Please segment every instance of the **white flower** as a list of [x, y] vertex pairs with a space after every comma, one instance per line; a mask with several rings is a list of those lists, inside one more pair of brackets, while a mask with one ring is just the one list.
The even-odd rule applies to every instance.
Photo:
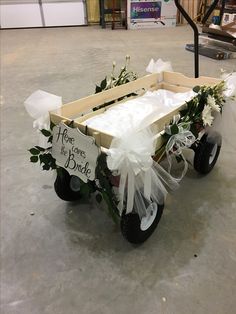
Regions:
[[202, 112], [202, 116], [203, 124], [206, 126], [207, 125], [211, 126], [213, 122], [214, 118], [211, 114], [211, 110], [212, 110], [210, 106], [208, 105], [206, 105], [203, 110]]
[[225, 83], [226, 89], [223, 93], [225, 97], [236, 97], [236, 72], [235, 72], [233, 73], [232, 73], [225, 78]]
[[207, 99], [207, 103], [211, 108], [213, 111], [220, 112], [221, 110], [220, 106], [216, 104], [215, 98], [210, 95], [208, 95]]

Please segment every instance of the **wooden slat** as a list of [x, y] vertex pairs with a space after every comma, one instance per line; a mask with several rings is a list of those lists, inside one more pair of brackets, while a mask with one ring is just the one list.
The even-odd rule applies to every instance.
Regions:
[[143, 88], [146, 89], [153, 88], [158, 83], [158, 79], [159, 75], [155, 73], [141, 78], [126, 84], [112, 88], [103, 92], [80, 99], [62, 106], [61, 111], [62, 116], [65, 116], [69, 118], [75, 116], [79, 116], [79, 114], [89, 110], [97, 106], [102, 105], [109, 102], [129, 94]]
[[[151, 128], [157, 130], [160, 132], [164, 130], [165, 126], [165, 125], [169, 124], [173, 117], [175, 115], [179, 113], [179, 111], [185, 107], [185, 104], [179, 106], [179, 107], [174, 109], [164, 116], [155, 121], [155, 116], [153, 119], [153, 123], [151, 123]], [[99, 139], [100, 141], [100, 145], [105, 148], [109, 148], [114, 137], [111, 135], [89, 127], [88, 128], [87, 126], [86, 131], [88, 135], [93, 136], [94, 132], [98, 132], [100, 135]], [[84, 133], [85, 127], [86, 126], [82, 123], [75, 122], [75, 124], [74, 125], [78, 127]], [[160, 140], [156, 143], [161, 144]]]
[[72, 121], [71, 120], [71, 119], [64, 117], [58, 114], [59, 113], [50, 112], [50, 121], [54, 123], [55, 125], [59, 124], [62, 120], [64, 120], [68, 122]]
[[196, 78], [189, 78], [180, 73], [174, 72], [163, 72], [163, 79], [165, 83], [167, 83], [179, 86], [189, 87], [193, 87], [197, 85], [213, 85], [217, 84], [221, 82], [221, 80], [219, 79], [208, 77], [200, 76], [202, 77]]
[[[60, 123], [63, 119], [66, 123], [72, 121], [71, 116], [81, 113], [109, 101], [118, 99], [128, 94], [141, 89], [153, 89], [155, 86], [155, 89], [162, 88], [170, 90], [174, 92], [186, 92], [196, 85], [214, 85], [220, 82], [220, 80], [215, 78], [203, 77], [196, 79], [189, 78], [180, 73], [164, 72], [163, 76], [165, 81], [158, 83], [158, 75], [156, 74], [149, 75], [137, 80], [121, 86], [81, 99], [66, 105], [61, 108], [60, 112], [56, 111], [50, 113], [51, 121], [56, 124]], [[103, 147], [109, 148], [113, 138], [112, 135], [85, 126], [83, 122], [90, 117], [99, 114], [105, 110], [101, 109], [95, 112], [92, 112], [74, 121], [74, 126], [79, 128], [79, 130], [85, 134], [95, 137], [97, 143]], [[174, 115], [179, 113], [180, 110], [184, 108], [185, 104], [183, 104], [173, 110], [166, 115], [153, 122], [150, 126], [161, 132], [164, 128], [170, 122]], [[161, 139], [159, 136], [158, 145], [161, 145]], [[111, 105], [112, 106], [118, 103]]]
[[[138, 95], [136, 96], [132, 96], [128, 98], [122, 100], [112, 104], [104, 108], [94, 111], [92, 111], [87, 114], [74, 119], [75, 122], [81, 123], [85, 126], [84, 122], [93, 117], [103, 113], [110, 108], [124, 102], [140, 97], [142, 95]], [[157, 89], [153, 89], [151, 90], [164, 89], [177, 93], [187, 92], [188, 91], [192, 89], [188, 87], [186, 87], [178, 86], [165, 83], [160, 83], [162, 84], [158, 84], [158, 88]], [[144, 91], [143, 93], [140, 94], [144, 94]]]
[[[94, 136], [94, 133], [99, 133], [100, 135], [100, 144], [102, 147], [109, 148], [114, 137], [111, 135], [104, 132], [101, 132], [95, 129], [88, 127], [87, 128], [87, 135], [92, 136]], [[80, 130], [81, 125], [79, 123], [78, 126]]]
[[85, 115], [79, 117], [74, 119], [75, 122], [82, 123], [91, 118], [95, 116], [103, 113], [108, 109], [119, 104], [135, 98], [140, 97], [140, 95], [136, 95], [138, 96], [131, 96], [120, 101], [118, 101], [110, 105], [103, 108], [99, 109], [95, 111], [91, 111]]
[[181, 93], [190, 91], [193, 88], [187, 87], [179, 86], [171, 84], [170, 84], [163, 82], [162, 85], [162, 89], [164, 89], [177, 93]]

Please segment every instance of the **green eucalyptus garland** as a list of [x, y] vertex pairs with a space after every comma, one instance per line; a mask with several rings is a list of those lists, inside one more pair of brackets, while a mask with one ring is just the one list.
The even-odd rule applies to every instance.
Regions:
[[55, 158], [53, 158], [51, 154], [51, 150], [52, 146], [51, 147], [52, 141], [52, 130], [54, 126], [54, 124], [52, 123], [50, 123], [50, 130], [43, 129], [39, 131], [48, 139], [47, 141], [49, 145], [49, 147], [45, 148], [38, 146], [34, 146], [33, 148], [29, 149], [29, 151], [31, 154], [30, 161], [34, 163], [35, 163], [39, 162], [42, 167], [42, 170], [53, 170], [59, 168], [57, 167]]
[[[226, 101], [226, 97], [224, 96], [224, 92], [226, 89], [225, 82], [223, 81], [218, 84], [214, 86], [195, 86], [192, 90], [197, 94], [192, 99], [186, 102], [184, 109], [180, 111], [178, 117], [172, 120], [168, 126], [166, 126], [164, 134], [162, 134], [163, 142], [162, 146], [156, 151], [156, 155], [162, 158], [165, 154], [166, 145], [172, 136], [178, 134], [180, 130], [184, 128], [190, 130], [197, 139], [199, 132], [208, 126], [212, 126], [214, 119], [215, 112], [222, 113], [223, 107]], [[182, 161], [181, 155], [176, 157], [177, 161]]]

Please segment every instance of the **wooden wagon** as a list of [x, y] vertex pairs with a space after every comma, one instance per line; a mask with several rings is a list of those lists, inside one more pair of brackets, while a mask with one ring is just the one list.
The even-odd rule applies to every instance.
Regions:
[[[104, 196], [106, 191], [97, 176], [96, 167], [97, 158], [100, 155], [105, 155], [111, 144], [114, 136], [92, 128], [86, 125], [85, 121], [93, 116], [100, 115], [109, 108], [129, 99], [142, 96], [147, 90], [152, 91], [160, 89], [164, 89], [177, 93], [191, 91], [195, 85], [213, 86], [219, 83], [219, 79], [207, 77], [189, 78], [180, 73], [168, 72], [164, 72], [160, 74], [151, 74], [131, 82], [75, 101], [64, 105], [58, 110], [50, 112], [50, 119], [52, 123], [65, 129], [71, 127], [74, 133], [77, 130], [71, 137], [66, 130], [64, 136], [61, 130], [54, 134], [53, 155], [61, 168], [63, 169], [63, 175], [58, 174], [55, 184], [55, 189], [59, 197], [65, 200], [75, 200], [80, 197], [81, 179], [89, 184], [94, 181]], [[147, 208], [145, 216], [141, 218], [134, 209], [132, 213], [126, 213], [124, 209], [119, 218], [122, 233], [129, 242], [136, 243], [140, 243], [146, 240], [152, 233], [156, 227], [161, 217], [163, 210], [163, 204], [156, 204], [145, 201]], [[210, 171], [215, 164], [218, 157], [221, 145], [219, 141], [215, 143], [208, 143], [206, 134], [201, 129], [201, 133], [197, 140], [202, 145], [193, 145], [195, 152], [196, 168], [199, 172], [206, 173]], [[158, 134], [156, 144], [156, 150], [162, 145], [163, 141], [162, 132], [176, 114], [186, 106], [183, 103], [155, 121], [152, 121], [152, 125], [158, 126]], [[68, 144], [76, 155], [80, 160], [84, 159], [82, 166], [73, 160], [73, 167], [69, 166], [68, 159], [66, 165], [66, 159], [68, 156]], [[114, 185], [114, 175], [112, 180], [109, 173], [105, 171], [104, 174], [106, 181], [104, 187], [112, 187]], [[111, 199], [109, 203], [116, 207], [117, 203]], [[54, 140], [61, 138], [59, 147]], [[94, 112], [93, 109], [99, 106], [104, 106]], [[88, 169], [91, 162], [93, 170]], [[74, 138], [78, 135], [78, 141]], [[154, 156], [155, 160], [159, 159]]]

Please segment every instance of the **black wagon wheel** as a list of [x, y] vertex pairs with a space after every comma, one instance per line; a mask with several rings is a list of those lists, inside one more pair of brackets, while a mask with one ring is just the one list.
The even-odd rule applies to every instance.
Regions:
[[81, 185], [81, 181], [78, 176], [70, 175], [64, 168], [60, 168], [58, 172], [57, 171], [57, 176], [55, 181], [54, 184], [54, 188], [57, 195], [57, 196], [63, 200], [68, 201], [75, 201], [81, 199], [82, 196], [80, 191]]
[[140, 244], [147, 240], [152, 234], [156, 228], [160, 220], [163, 213], [164, 205], [160, 205], [154, 202], [149, 202], [146, 209], [146, 216], [140, 218], [139, 214], [134, 211], [127, 214], [123, 211], [120, 224], [121, 232], [124, 237], [128, 242], [136, 244]]
[[206, 174], [210, 172], [214, 167], [217, 161], [221, 148], [221, 141], [222, 143], [221, 135], [217, 134], [214, 135], [209, 138], [207, 134], [204, 134], [201, 139], [196, 149], [195, 148], [194, 163], [194, 167], [196, 171], [202, 174]]

